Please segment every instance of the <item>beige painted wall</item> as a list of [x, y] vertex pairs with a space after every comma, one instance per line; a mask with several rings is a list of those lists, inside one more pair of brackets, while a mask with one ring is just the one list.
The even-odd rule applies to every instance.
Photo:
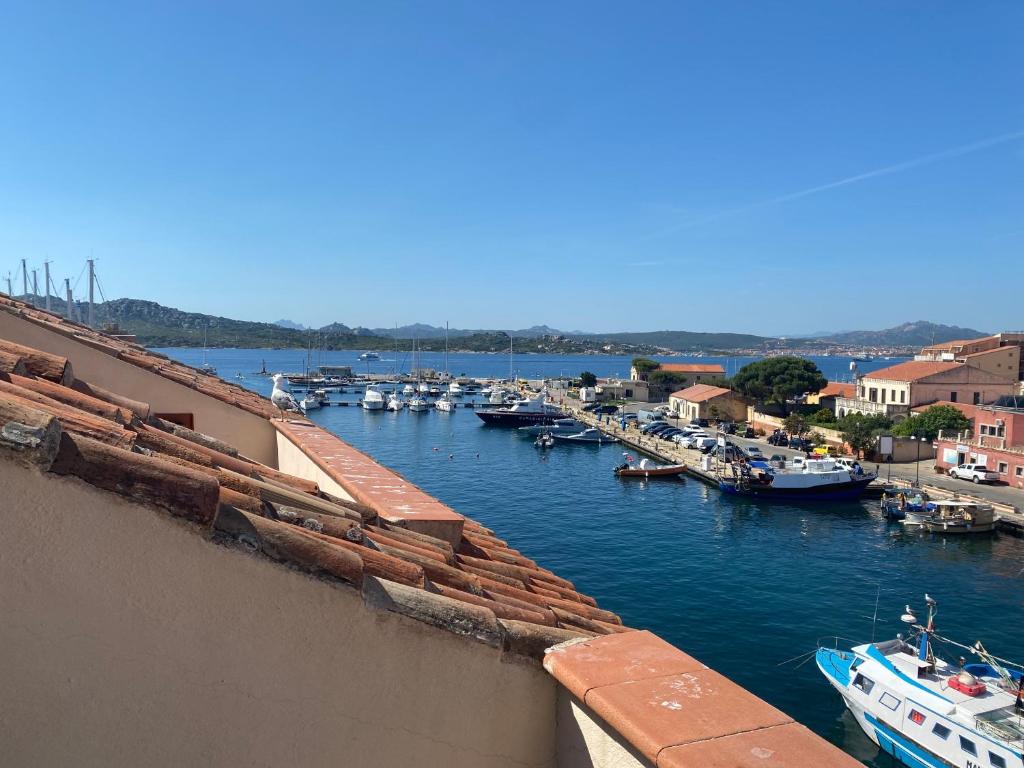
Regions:
[[159, 413], [187, 412], [194, 414], [194, 428], [229, 444], [251, 458], [276, 468], [277, 457], [276, 431], [266, 419], [247, 412], [68, 338], [4, 312], [0, 312], [0, 338], [62, 356], [71, 360], [76, 377], [127, 397], [148, 403]]
[[300, 448], [290, 441], [288, 437], [277, 431], [277, 466], [280, 471], [317, 483], [321, 490], [343, 499], [354, 500], [350, 494], [328, 474], [312, 461]]
[[564, 687], [559, 686], [557, 705], [558, 728], [557, 735], [557, 768], [650, 768], [651, 764], [615, 731], [594, 714]]
[[537, 666], [500, 661], [497, 649], [397, 615], [366, 608], [355, 590], [316, 579], [255, 555], [211, 543], [193, 527], [75, 480], [47, 476], [5, 462], [0, 549], [0, 681], [0, 741], [5, 766], [313, 766], [382, 768], [396, 766], [555, 767], [556, 682]]

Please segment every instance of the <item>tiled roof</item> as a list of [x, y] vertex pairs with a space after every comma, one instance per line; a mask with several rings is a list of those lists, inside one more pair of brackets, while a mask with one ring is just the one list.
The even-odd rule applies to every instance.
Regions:
[[913, 382], [927, 377], [963, 366], [963, 363], [953, 362], [907, 361], [896, 365], [873, 371], [864, 374], [864, 378], [871, 379], [881, 379], [906, 382]]
[[[270, 419], [278, 414], [269, 400], [247, 389], [225, 381], [218, 377], [176, 361], [119, 337], [106, 334], [52, 313], [34, 307], [30, 304], [0, 295], [0, 310], [16, 316], [36, 325], [74, 340], [113, 357], [141, 368], [257, 415]], [[0, 339], [0, 354], [11, 354], [8, 349], [9, 342]]]
[[730, 389], [704, 384], [697, 384], [685, 389], [672, 393], [671, 397], [673, 397], [694, 403], [699, 402], [704, 402], [719, 396], [731, 393]]
[[660, 365], [660, 370], [679, 373], [708, 373], [724, 375], [725, 371], [723, 366], [719, 364], [673, 363], [664, 363]]
[[[245, 458], [219, 441], [149, 415], [147, 405], [124, 400], [75, 378], [68, 360], [0, 341], [7, 356], [0, 359], [0, 459], [34, 466], [45, 474], [72, 476], [96, 487], [192, 522], [198, 530], [327, 579], [336, 579], [361, 589], [365, 602], [488, 642], [507, 651], [539, 657], [544, 648], [569, 639], [630, 631], [614, 613], [600, 609], [594, 599], [578, 592], [573, 584], [516, 551], [491, 530], [457, 514], [355, 449], [344, 452], [340, 440], [305, 422], [281, 424], [282, 431], [317, 432], [333, 441], [328, 458], [342, 461], [341, 471], [357, 500], [338, 499], [323, 492], [315, 484]], [[454, 541], [408, 530], [403, 523], [418, 511], [431, 518], [447, 515], [462, 522]], [[387, 488], [394, 505], [381, 504], [381, 488]]]
[[852, 383], [836, 382], [829, 381], [825, 387], [816, 394], [820, 397], [827, 397], [834, 396], [850, 398], [855, 397], [856, 385]]

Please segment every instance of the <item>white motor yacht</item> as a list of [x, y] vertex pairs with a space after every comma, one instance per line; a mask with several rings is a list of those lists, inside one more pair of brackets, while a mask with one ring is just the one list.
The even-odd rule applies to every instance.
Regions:
[[463, 390], [461, 386], [457, 381], [454, 380], [449, 384], [448, 391], [449, 396], [454, 397], [459, 397], [464, 394]]
[[407, 397], [414, 395], [416, 392], [416, 388], [412, 383], [408, 383], [404, 385], [402, 390], [402, 394]]
[[389, 395], [386, 405], [386, 409], [390, 411], [400, 411], [406, 406], [400, 394], [396, 391]]
[[440, 411], [451, 412], [455, 410], [456, 404], [451, 398], [450, 394], [444, 393], [435, 403], [435, 407]]
[[408, 400], [407, 406], [410, 411], [415, 412], [422, 412], [429, 409], [429, 403], [426, 398], [419, 394], [417, 394]]
[[385, 404], [383, 396], [377, 386], [372, 384], [367, 386], [364, 396], [361, 403], [362, 407], [366, 410], [380, 410], [384, 409]]

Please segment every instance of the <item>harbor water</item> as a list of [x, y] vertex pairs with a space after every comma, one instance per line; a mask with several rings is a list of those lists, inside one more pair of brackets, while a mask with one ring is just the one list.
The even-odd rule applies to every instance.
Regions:
[[[861, 731], [810, 659], [783, 663], [814, 649], [818, 640], [836, 635], [858, 642], [888, 638], [905, 629], [898, 619], [907, 603], [922, 612], [925, 591], [939, 599], [938, 631], [967, 644], [980, 639], [992, 653], [1005, 658], [1024, 658], [1024, 643], [1016, 632], [1023, 602], [1024, 541], [1009, 535], [951, 538], [906, 532], [881, 518], [877, 501], [816, 506], [770, 504], [729, 497], [695, 480], [625, 481], [612, 476], [612, 467], [621, 460], [622, 447], [561, 444], [544, 453], [513, 429], [485, 427], [470, 408], [452, 412], [369, 412], [357, 407], [327, 407], [311, 413], [312, 419], [456, 509], [486, 525], [519, 550], [568, 579], [631, 626], [650, 629], [784, 711], [871, 766], [891, 765]], [[301, 370], [306, 356], [299, 350], [210, 350], [206, 356], [224, 378], [269, 395], [270, 380], [254, 375], [265, 359], [268, 370]], [[512, 361], [523, 377], [578, 374], [583, 369], [602, 375], [628, 375], [629, 358], [521, 356]], [[449, 364], [454, 374], [508, 376], [508, 355], [452, 355]], [[848, 357], [815, 360], [832, 379], [848, 369]], [[202, 362], [202, 349], [159, 350], [194, 366]], [[329, 363], [367, 367], [352, 353], [331, 353]], [[423, 366], [442, 367], [440, 356], [424, 356]], [[374, 362], [371, 372], [388, 372], [395, 363]], [[889, 363], [858, 363], [866, 371]], [[359, 394], [334, 395], [354, 403]]]

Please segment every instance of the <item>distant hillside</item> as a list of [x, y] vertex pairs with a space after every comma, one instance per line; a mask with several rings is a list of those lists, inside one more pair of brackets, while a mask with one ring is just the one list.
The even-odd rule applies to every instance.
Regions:
[[285, 328], [295, 330], [304, 330], [306, 326], [287, 319], [281, 319], [274, 322], [273, 324]]
[[[135, 334], [139, 343], [154, 347], [194, 347], [206, 344], [210, 347], [267, 348], [304, 348], [311, 344], [329, 349], [348, 349], [390, 351], [395, 348], [396, 339], [377, 335], [365, 328], [353, 328], [337, 322], [318, 330], [301, 330], [284, 327], [277, 323], [252, 322], [179, 310], [150, 301], [134, 299], [118, 299], [95, 305], [95, 325], [100, 328], [115, 325], [121, 333]], [[655, 352], [653, 348], [618, 343], [607, 350], [602, 342], [571, 340], [563, 336], [548, 335], [535, 337], [517, 336], [512, 339], [514, 351], [518, 353], [576, 354], [607, 352], [617, 354], [649, 354]], [[450, 339], [450, 351], [503, 352], [509, 350], [510, 336], [502, 331], [485, 331]], [[417, 346], [424, 351], [441, 351], [445, 347], [442, 330], [442, 338], [420, 338]], [[82, 321], [87, 315], [87, 304], [75, 302], [76, 318]], [[65, 314], [66, 306], [63, 300], [52, 299], [51, 305], [54, 312]], [[411, 350], [412, 338], [399, 338], [396, 343], [401, 350]]]
[[[359, 329], [377, 336], [396, 338], [443, 339], [445, 335], [445, 327], [419, 323], [415, 323], [395, 328], [385, 328]], [[587, 332], [579, 331], [563, 331], [544, 325], [537, 325], [524, 329], [512, 330], [511, 334], [516, 337], [536, 338], [546, 336], [587, 336]], [[463, 337], [500, 332], [508, 332], [508, 329], [462, 329], [450, 328], [448, 332], [449, 338]]]
[[922, 347], [954, 340], [982, 337], [989, 334], [974, 329], [933, 323], [924, 321], [906, 323], [892, 328], [876, 331], [852, 331], [825, 336], [823, 340], [836, 343], [863, 346], [893, 346]]
[[726, 333], [714, 333], [666, 330], [662, 331], [597, 334], [587, 334], [577, 338], [630, 344], [649, 345], [681, 352], [696, 351], [726, 351], [761, 347], [776, 340], [772, 338], [748, 334]]

